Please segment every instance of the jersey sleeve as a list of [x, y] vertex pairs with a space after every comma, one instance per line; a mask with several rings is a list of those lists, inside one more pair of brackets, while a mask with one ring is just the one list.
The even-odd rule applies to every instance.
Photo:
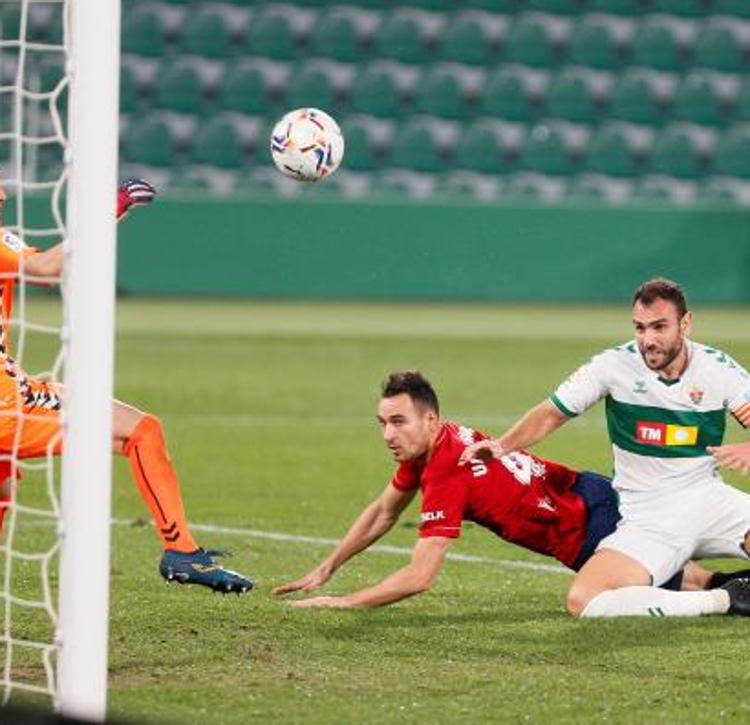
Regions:
[[420, 483], [421, 472], [420, 468], [415, 465], [410, 461], [406, 461], [401, 463], [393, 476], [391, 480], [391, 485], [400, 491], [406, 492], [411, 491], [419, 487]]
[[574, 417], [582, 413], [592, 406], [606, 395], [609, 389], [608, 370], [611, 364], [610, 351], [595, 356], [588, 362], [577, 369], [567, 380], [562, 383], [550, 397], [551, 402], [563, 413], [569, 417]]
[[0, 275], [5, 276], [6, 280], [10, 276], [14, 276], [18, 273], [21, 259], [31, 256], [37, 253], [36, 249], [27, 246], [20, 238], [4, 229], [0, 229]]
[[443, 479], [433, 485], [429, 483], [424, 487], [421, 512], [420, 538], [428, 538], [438, 536], [457, 539], [460, 535], [464, 512], [468, 495], [468, 488], [461, 475], [458, 475]]
[[750, 428], [750, 376], [744, 368], [730, 358], [728, 367], [725, 373], [726, 384], [725, 391], [725, 407], [730, 411], [743, 427]]

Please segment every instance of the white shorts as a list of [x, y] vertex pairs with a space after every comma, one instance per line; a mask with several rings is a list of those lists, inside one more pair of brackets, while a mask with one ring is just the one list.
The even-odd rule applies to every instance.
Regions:
[[745, 538], [750, 530], [750, 495], [715, 480], [690, 490], [669, 497], [667, 508], [661, 501], [653, 502], [645, 511], [632, 506], [621, 511], [622, 517], [615, 532], [601, 540], [597, 549], [614, 549], [641, 563], [651, 574], [653, 585], [658, 586], [667, 581], [691, 559], [730, 557], [750, 559], [744, 547]]

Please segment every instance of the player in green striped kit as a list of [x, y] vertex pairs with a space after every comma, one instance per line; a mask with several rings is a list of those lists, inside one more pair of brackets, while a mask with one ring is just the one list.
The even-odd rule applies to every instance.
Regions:
[[461, 461], [503, 455], [535, 444], [563, 424], [604, 398], [615, 469], [613, 484], [620, 496], [621, 520], [615, 532], [601, 541], [595, 554], [576, 576], [568, 593], [567, 610], [577, 616], [740, 614], [750, 615], [750, 579], [737, 579], [714, 591], [678, 592], [657, 589], [691, 558], [722, 557], [750, 558], [750, 496], [722, 482], [717, 469], [722, 466], [750, 471], [750, 442], [722, 446], [727, 413], [731, 413], [744, 428], [750, 426], [750, 375], [725, 353], [690, 340], [692, 317], [680, 286], [665, 279], [655, 279], [640, 285], [633, 296], [634, 341], [598, 354], [569, 377], [550, 398], [532, 409], [498, 439], [477, 442], [465, 450]]

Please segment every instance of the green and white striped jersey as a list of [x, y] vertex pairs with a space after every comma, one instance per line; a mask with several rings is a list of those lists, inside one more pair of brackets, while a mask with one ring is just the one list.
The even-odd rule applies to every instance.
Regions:
[[630, 342], [598, 354], [572, 374], [551, 396], [551, 400], [566, 416], [577, 416], [604, 398], [608, 428], [614, 455], [614, 484], [624, 504], [640, 502], [655, 495], [678, 491], [719, 476], [714, 461], [706, 450], [707, 446], [720, 445], [724, 435], [727, 411], [732, 412], [745, 426], [750, 420], [750, 375], [722, 351], [688, 340], [689, 363], [681, 378], [667, 382], [646, 366], [635, 342]]

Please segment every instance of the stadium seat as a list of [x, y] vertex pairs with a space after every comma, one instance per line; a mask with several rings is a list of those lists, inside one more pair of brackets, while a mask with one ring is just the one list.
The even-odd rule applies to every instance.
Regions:
[[740, 71], [743, 65], [744, 53], [740, 37], [735, 30], [733, 21], [722, 18], [714, 21], [710, 21], [702, 28], [697, 37], [694, 54], [694, 61], [695, 65], [722, 71], [733, 72]]
[[470, 171], [454, 171], [446, 174], [442, 174], [438, 179], [434, 194], [446, 197], [450, 199], [469, 199], [477, 201], [491, 202], [500, 198], [503, 181], [495, 175], [482, 174]]
[[342, 131], [346, 140], [344, 164], [347, 169], [358, 171], [371, 171], [377, 169], [386, 155], [392, 141], [394, 131], [393, 122], [363, 115], [354, 115], [345, 119], [342, 124]]
[[[30, 3], [28, 7], [28, 15], [26, 36], [29, 41], [44, 43], [61, 44], [63, 40], [63, 29], [64, 25], [63, 16], [64, 6], [56, 3], [50, 4]], [[10, 37], [4, 34], [4, 38]]]
[[568, 61], [576, 64], [604, 70], [617, 68], [621, 63], [626, 50], [632, 41], [634, 30], [634, 23], [629, 20], [600, 15], [585, 16], [576, 26], [571, 36], [568, 52]]
[[672, 71], [681, 69], [685, 64], [695, 30], [693, 24], [688, 21], [662, 16], [652, 16], [645, 20], [643, 24], [636, 32], [633, 43], [632, 52], [632, 62], [659, 70]]
[[375, 178], [372, 189], [375, 194], [384, 196], [385, 198], [402, 200], [405, 198], [417, 201], [429, 199], [436, 188], [436, 178], [433, 174], [419, 173], [403, 169], [386, 169]]
[[699, 189], [699, 200], [713, 204], [728, 204], [742, 206], [750, 206], [750, 182], [740, 179], [728, 177], [710, 177], [703, 183]]
[[665, 202], [685, 206], [694, 204], [697, 193], [697, 182], [684, 179], [678, 179], [668, 176], [656, 174], [642, 177], [639, 181], [631, 197], [632, 201], [641, 201], [661, 205]]
[[457, 124], [445, 121], [441, 122], [425, 117], [416, 116], [411, 119], [398, 130], [394, 139], [392, 151], [389, 161], [390, 166], [421, 172], [435, 172], [443, 169], [450, 150], [455, 148], [458, 137], [458, 129]]
[[593, 11], [615, 15], [632, 16], [637, 16], [643, 13], [645, 9], [643, 0], [590, 0], [590, 10]]
[[343, 62], [352, 62], [361, 60], [364, 53], [364, 44], [373, 34], [378, 22], [377, 15], [348, 6], [335, 6], [320, 15], [310, 35], [310, 42], [314, 56], [331, 58]]
[[563, 198], [566, 188], [566, 179], [554, 177], [532, 172], [520, 172], [509, 177], [502, 191], [502, 198], [511, 201], [533, 201], [556, 202]]
[[547, 175], [567, 175], [572, 173], [575, 169], [577, 159], [584, 149], [587, 138], [586, 132], [579, 127], [561, 122], [541, 123], [534, 127], [528, 136], [521, 153], [521, 162], [524, 169], [541, 173]]
[[292, 72], [286, 98], [286, 105], [290, 108], [309, 106], [320, 108], [331, 112], [336, 106], [336, 92], [331, 78], [325, 68], [317, 64], [306, 64]]
[[487, 81], [480, 103], [480, 109], [484, 114], [510, 120], [529, 121], [536, 116], [536, 108], [547, 89], [549, 82], [549, 77], [545, 72], [514, 65], [506, 65], [499, 68]]
[[513, 124], [493, 119], [478, 119], [462, 131], [456, 150], [454, 167], [489, 174], [505, 173], [514, 166], [513, 160], [524, 139], [526, 129], [520, 124]]
[[259, 10], [252, 17], [246, 39], [245, 47], [248, 52], [255, 55], [278, 60], [290, 60], [295, 58], [301, 53], [301, 46], [312, 19], [311, 15], [308, 11], [282, 4], [271, 4]]
[[286, 88], [291, 70], [288, 64], [260, 59], [254, 59], [245, 61], [226, 71], [218, 93], [218, 101], [221, 108], [253, 115], [274, 112], [282, 89]]
[[612, 177], [629, 177], [637, 174], [649, 152], [653, 141], [653, 131], [647, 127], [639, 127], [623, 122], [611, 121], [600, 127], [593, 136], [588, 149], [586, 164], [588, 169], [593, 172]]
[[160, 15], [152, 8], [146, 7], [137, 7], [131, 11], [123, 14], [122, 43], [122, 52], [154, 57], [163, 57], [166, 46], [165, 32]]
[[694, 179], [702, 174], [708, 160], [711, 156], [715, 143], [715, 134], [710, 130], [685, 123], [675, 123], [666, 128], [655, 140], [651, 160], [651, 170], [656, 173], [666, 175], [680, 179]]
[[534, 67], [547, 68], [555, 65], [561, 56], [561, 47], [569, 29], [568, 23], [558, 18], [551, 19], [547, 16], [530, 14], [520, 16], [515, 20], [509, 29], [505, 45], [505, 55], [509, 61]]
[[120, 109], [121, 113], [128, 113], [134, 111], [138, 105], [138, 97], [136, 79], [133, 71], [130, 67], [123, 63], [120, 68]]
[[173, 166], [176, 159], [175, 139], [167, 122], [157, 118], [148, 118], [132, 124], [124, 138], [124, 156], [127, 161], [161, 167]]
[[482, 84], [483, 74], [481, 70], [468, 68], [454, 64], [437, 64], [429, 67], [417, 83], [415, 89], [414, 102], [417, 112], [448, 118], [460, 119], [467, 116]]
[[572, 67], [563, 70], [551, 80], [550, 86], [545, 98], [545, 111], [548, 116], [558, 117], [577, 122], [590, 123], [596, 120], [610, 92], [612, 81], [608, 74], [580, 67]]
[[414, 9], [396, 9], [386, 16], [376, 34], [374, 42], [378, 55], [405, 63], [424, 63], [427, 59], [429, 50], [438, 34], [442, 24], [442, 16]]
[[723, 77], [719, 74], [708, 71], [694, 71], [684, 77], [675, 94], [673, 113], [676, 118], [700, 124], [718, 126], [722, 125], [727, 122], [729, 115], [728, 109], [738, 93], [739, 81], [734, 77]]
[[198, 12], [190, 14], [186, 21], [181, 34], [181, 47], [184, 52], [211, 58], [224, 58], [230, 54], [232, 40], [230, 28], [224, 15], [208, 7], [201, 8]]
[[650, 12], [661, 13], [669, 15], [688, 17], [702, 17], [711, 9], [709, 4], [704, 0], [651, 0]]
[[581, 12], [584, 8], [585, 3], [580, 0], [528, 0], [524, 8], [531, 11], [535, 11], [553, 14], [570, 15], [574, 15]]
[[404, 108], [404, 100], [414, 87], [419, 74], [416, 69], [388, 61], [375, 61], [362, 69], [353, 83], [353, 90], [351, 100], [352, 107], [355, 111], [385, 117], [394, 117], [402, 115]]
[[477, 9], [490, 11], [497, 14], [509, 14], [518, 10], [518, 5], [516, 0], [462, 0], [461, 5], [461, 9]]
[[616, 118], [642, 124], [659, 124], [665, 116], [665, 110], [671, 102], [675, 91], [676, 81], [674, 75], [655, 72], [647, 69], [633, 68], [626, 71], [618, 80], [613, 90], [609, 113]]
[[628, 201], [633, 189], [633, 181], [626, 179], [610, 177], [602, 174], [587, 173], [576, 175], [566, 187], [566, 198], [570, 200], [589, 203], [594, 202], [606, 202], [612, 204], [621, 204]]
[[750, 179], [750, 124], [742, 123], [731, 128], [728, 133], [722, 134], [716, 149], [713, 167], [713, 172], [745, 179]]
[[497, 48], [505, 34], [507, 24], [506, 17], [478, 11], [467, 11], [458, 14], [448, 25], [442, 37], [440, 48], [440, 54], [443, 59], [460, 63], [485, 66], [490, 63], [496, 52]]
[[750, 18], [750, 4], [744, 0], [714, 0], [712, 10], [713, 13], [721, 15], [733, 16], [737, 16], [745, 18]]
[[206, 164], [226, 169], [239, 169], [245, 165], [244, 153], [241, 141], [233, 125], [229, 120], [218, 117], [209, 120], [197, 129], [190, 151], [193, 162], [200, 164]]
[[[156, 86], [155, 100], [159, 108], [184, 113], [199, 113], [205, 108], [207, 96], [212, 84], [205, 72], [205, 66], [183, 57], [170, 64], [160, 72]], [[218, 74], [214, 65], [214, 73], [209, 73], [213, 78], [213, 82], [218, 82]]]

